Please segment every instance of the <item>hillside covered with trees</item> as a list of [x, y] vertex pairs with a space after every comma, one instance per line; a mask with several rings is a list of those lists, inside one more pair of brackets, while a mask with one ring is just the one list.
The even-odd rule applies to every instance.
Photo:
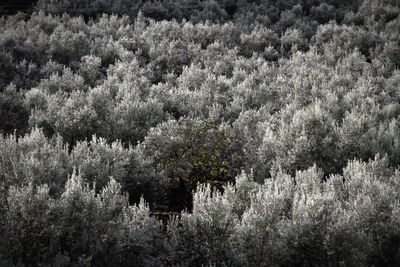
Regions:
[[400, 2], [396, 0], [256, 0], [252, 1], [174, 0], [135, 1], [127, 0], [40, 0], [20, 2], [32, 6], [29, 12], [0, 16], [0, 266], [400, 266]]

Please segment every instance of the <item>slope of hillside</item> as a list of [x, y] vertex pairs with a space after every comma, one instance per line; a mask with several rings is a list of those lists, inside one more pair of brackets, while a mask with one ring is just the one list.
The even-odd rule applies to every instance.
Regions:
[[399, 2], [392, 0], [336, 1], [271, 1], [267, 0], [228, 2], [214, 1], [40, 0], [30, 12], [0, 17], [0, 219], [0, 266], [341, 266], [397, 266], [400, 262], [400, 42]]

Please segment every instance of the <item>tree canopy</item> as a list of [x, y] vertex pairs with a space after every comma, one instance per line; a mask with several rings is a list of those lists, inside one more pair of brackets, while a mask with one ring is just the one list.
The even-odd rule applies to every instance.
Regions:
[[0, 266], [252, 266], [397, 266], [400, 262], [400, 172], [400, 9], [398, 1], [383, 0], [343, 1], [331, 0], [180, 1], [39, 0], [30, 12], [0, 16], [0, 219]]

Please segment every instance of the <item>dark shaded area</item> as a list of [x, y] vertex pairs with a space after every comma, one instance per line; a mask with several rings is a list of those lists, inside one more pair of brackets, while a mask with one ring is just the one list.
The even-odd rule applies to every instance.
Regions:
[[0, 16], [3, 15], [12, 15], [21, 12], [29, 13], [33, 11], [37, 3], [37, 0], [2, 0], [0, 3]]

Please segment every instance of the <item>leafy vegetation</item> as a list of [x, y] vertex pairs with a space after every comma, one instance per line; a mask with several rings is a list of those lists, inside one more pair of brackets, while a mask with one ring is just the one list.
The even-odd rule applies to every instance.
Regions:
[[39, 0], [31, 13], [0, 16], [0, 266], [366, 266], [396, 266], [400, 264], [400, 8], [397, 0], [323, 1], [203, 1], [171, 0], [157, 1]]

